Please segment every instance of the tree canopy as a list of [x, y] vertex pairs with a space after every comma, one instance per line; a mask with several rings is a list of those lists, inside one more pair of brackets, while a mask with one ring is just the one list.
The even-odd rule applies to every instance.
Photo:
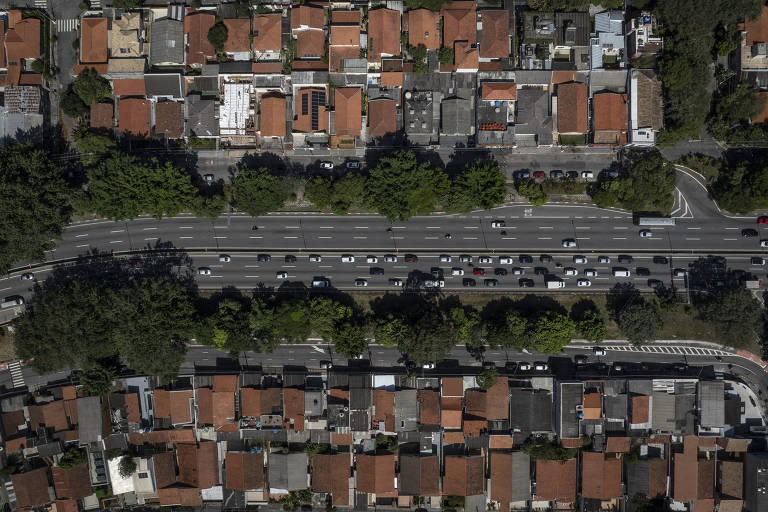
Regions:
[[657, 151], [640, 153], [632, 156], [633, 162], [631, 167], [617, 177], [600, 181], [593, 188], [591, 192], [594, 203], [600, 207], [621, 206], [633, 211], [657, 211], [667, 215], [671, 210], [674, 200], [673, 194], [676, 182], [676, 171], [673, 165], [664, 159]]
[[365, 195], [366, 179], [362, 176], [351, 172], [338, 179], [334, 179], [326, 177], [317, 177], [306, 184], [305, 189], [305, 197], [321, 209], [330, 208], [331, 212], [338, 215], [346, 215], [350, 209], [358, 209], [362, 207]]
[[765, 109], [765, 98], [758, 97], [754, 88], [746, 84], [740, 84], [731, 92], [717, 96], [713, 112], [709, 119], [708, 124], [711, 134], [718, 140], [739, 142], [755, 138], [759, 139], [765, 137], [763, 128], [751, 125], [751, 121]]
[[224, 45], [228, 39], [228, 30], [226, 26], [222, 21], [219, 21], [214, 24], [208, 32], [207, 38], [217, 53], [223, 52], [224, 49]]
[[476, 207], [488, 210], [503, 203], [507, 193], [506, 176], [499, 168], [498, 164], [493, 161], [473, 161], [464, 168], [461, 173], [452, 180], [446, 194], [440, 200], [447, 212], [467, 212]]
[[627, 339], [631, 343], [637, 345], [655, 340], [657, 338], [662, 326], [662, 319], [657, 308], [653, 305], [642, 299], [637, 299], [632, 303], [619, 312], [617, 316], [617, 322], [621, 332]]
[[89, 106], [112, 95], [112, 90], [108, 82], [98, 73], [92, 68], [87, 68], [79, 73], [73, 83], [73, 91], [78, 95], [85, 105]]
[[283, 179], [272, 174], [265, 168], [254, 169], [243, 168], [234, 181], [234, 206], [252, 216], [259, 216], [271, 211], [280, 210], [288, 197], [288, 190]]
[[764, 309], [750, 291], [742, 287], [728, 290], [700, 307], [701, 317], [714, 325], [719, 339], [725, 345], [736, 347], [744, 347], [763, 336], [765, 321], [765, 314]]

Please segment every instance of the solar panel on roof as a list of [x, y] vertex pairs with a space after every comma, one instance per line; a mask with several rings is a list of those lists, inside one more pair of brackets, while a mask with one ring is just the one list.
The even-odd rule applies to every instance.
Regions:
[[302, 115], [307, 115], [308, 113], [308, 96], [309, 95], [306, 94], [302, 95]]

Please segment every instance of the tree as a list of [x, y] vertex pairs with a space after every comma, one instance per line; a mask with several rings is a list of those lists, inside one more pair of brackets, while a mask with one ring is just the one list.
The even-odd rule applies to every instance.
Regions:
[[390, 156], [383, 157], [375, 168], [370, 171], [370, 176], [367, 182], [368, 195], [367, 204], [391, 221], [396, 220], [406, 220], [415, 215], [427, 215], [433, 211], [437, 202], [437, 198], [445, 189], [447, 185], [447, 177], [443, 171], [432, 168], [428, 163], [418, 163], [415, 154], [410, 151], [399, 151]]
[[357, 174], [347, 174], [334, 183], [330, 204], [331, 210], [334, 214], [341, 215], [345, 215], [353, 208], [358, 208], [362, 205], [366, 186], [366, 181], [364, 177]]
[[440, 64], [446, 65], [450, 65], [454, 63], [454, 49], [450, 47], [441, 47], [438, 53], [438, 57]]
[[0, 273], [6, 273], [13, 264], [20, 261], [31, 262], [44, 259], [44, 251], [52, 249], [56, 246], [52, 241], [61, 235], [64, 225], [69, 221], [71, 210], [68, 198], [70, 192], [63, 178], [61, 169], [51, 161], [45, 151], [28, 143], [2, 145], [0, 149]]
[[712, 115], [709, 120], [709, 128], [713, 136], [719, 140], [730, 140], [739, 139], [742, 135], [743, 129], [747, 127], [751, 120], [763, 111], [765, 104], [764, 98], [758, 97], [755, 90], [747, 84], [739, 84], [733, 92], [718, 97]]
[[531, 437], [526, 440], [521, 447], [521, 451], [529, 455], [532, 460], [554, 460], [563, 461], [575, 458], [578, 453], [578, 448], [565, 448], [559, 443], [550, 441], [546, 438], [542, 437]]
[[63, 93], [59, 102], [59, 106], [64, 113], [71, 117], [76, 118], [85, 116], [89, 111], [88, 105], [86, 105], [77, 93], [75, 93], [71, 88]]
[[135, 473], [137, 469], [137, 465], [132, 457], [125, 455], [120, 461], [118, 465], [118, 472], [122, 478], [128, 478]]
[[110, 368], [96, 363], [83, 369], [78, 376], [84, 392], [86, 396], [100, 396], [108, 394], [112, 388], [113, 382], [116, 377], [114, 371]]
[[607, 333], [605, 319], [599, 312], [592, 310], [586, 310], [583, 314], [576, 322], [576, 329], [586, 340], [598, 343], [604, 339], [605, 339]]
[[448, 192], [450, 199], [441, 201], [446, 210], [450, 211], [465, 212], [470, 211], [473, 206], [488, 210], [504, 202], [507, 192], [506, 177], [504, 173], [500, 171], [497, 163], [492, 161], [474, 161], [466, 166], [464, 170], [453, 181]]
[[464, 344], [475, 348], [481, 344], [484, 337], [483, 328], [479, 312], [471, 306], [465, 307], [454, 307], [449, 312], [449, 317], [453, 331], [455, 334], [457, 344]]
[[439, 11], [444, 4], [449, 2], [451, 0], [406, 0], [406, 4], [412, 9], [424, 8], [435, 12]]
[[522, 180], [516, 183], [515, 187], [520, 195], [528, 199], [532, 206], [541, 206], [547, 202], [548, 198], [541, 185], [533, 180]]
[[271, 211], [280, 210], [288, 197], [288, 191], [284, 181], [280, 178], [273, 175], [265, 168], [255, 169], [243, 168], [234, 181], [234, 206], [252, 216], [259, 216]]
[[674, 199], [673, 194], [676, 182], [676, 171], [673, 165], [662, 157], [658, 151], [647, 152], [643, 151], [629, 156], [633, 162], [629, 171], [621, 174], [615, 178], [599, 182], [591, 191], [592, 198], [599, 207], [620, 206], [635, 211], [656, 211], [667, 214], [671, 211]]
[[722, 344], [735, 347], [743, 347], [748, 345], [753, 341], [762, 337], [765, 320], [765, 313], [763, 308], [748, 289], [740, 287], [731, 289], [719, 295], [715, 299], [704, 304], [700, 308], [701, 317], [714, 325], [719, 340]]
[[487, 334], [487, 339], [490, 346], [495, 347], [514, 348], [517, 350], [521, 350], [525, 348], [530, 348], [529, 340], [527, 336], [528, 326], [528, 320], [518, 311], [513, 309], [498, 317], [494, 315], [489, 318], [484, 314], [486, 316]]
[[249, 302], [242, 297], [238, 298], [224, 298], [219, 301], [217, 310], [213, 317], [214, 341], [216, 348], [223, 350], [228, 350], [232, 355], [249, 349], [252, 343], [252, 336], [251, 332]]
[[109, 98], [112, 94], [112, 90], [108, 82], [102, 77], [92, 68], [87, 68], [79, 73], [73, 83], [73, 90], [87, 106], [89, 106], [103, 99]]
[[332, 178], [324, 177], [317, 177], [306, 183], [304, 191], [304, 197], [320, 209], [325, 209], [330, 207], [333, 193], [334, 183]]
[[110, 153], [114, 151], [116, 147], [115, 141], [109, 136], [97, 134], [89, 130], [81, 132], [77, 132], [75, 141], [81, 162], [86, 166], [96, 163], [101, 159], [102, 155]]
[[403, 319], [390, 314], [383, 318], [377, 318], [374, 325], [374, 336], [376, 343], [387, 347], [398, 346], [406, 343], [411, 333], [409, 326], [405, 323]]
[[485, 391], [486, 391], [495, 385], [498, 380], [498, 372], [494, 366], [493, 368], [485, 367], [481, 372], [476, 379], [478, 386]]
[[536, 319], [534, 323], [529, 325], [529, 336], [533, 345], [538, 352], [547, 353], [558, 353], [571, 342], [574, 327], [574, 323], [566, 315], [550, 311], [546, 311]]
[[414, 62], [414, 73], [417, 75], [421, 75], [429, 71], [426, 60], [427, 56], [427, 50], [425, 45], [420, 44], [416, 47], [408, 46], [408, 54], [413, 58]]
[[353, 323], [344, 323], [337, 331], [334, 342], [334, 349], [340, 354], [349, 359], [354, 358], [364, 353], [368, 347], [368, 342], [365, 336], [364, 329], [360, 326]]
[[214, 24], [208, 32], [207, 38], [217, 53], [223, 52], [224, 46], [228, 39], [228, 30], [226, 26], [222, 21], [219, 21]]
[[59, 461], [58, 465], [63, 469], [70, 469], [88, 464], [87, 450], [72, 446], [66, 450]]
[[662, 319], [657, 309], [652, 305], [641, 299], [633, 302], [618, 313], [618, 325], [621, 332], [627, 339], [631, 343], [636, 345], [655, 340], [662, 327]]
[[227, 204], [223, 191], [218, 191], [198, 190], [197, 194], [192, 197], [189, 207], [190, 211], [198, 218], [207, 218], [213, 221], [220, 217]]

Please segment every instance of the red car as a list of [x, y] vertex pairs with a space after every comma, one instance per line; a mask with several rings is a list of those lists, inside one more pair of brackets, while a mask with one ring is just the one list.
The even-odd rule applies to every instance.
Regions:
[[545, 178], [545, 173], [542, 171], [536, 171], [533, 173], [533, 177], [536, 178]]
[[405, 256], [405, 262], [408, 263], [416, 263], [419, 261], [417, 256], [409, 254]]
[[760, 216], [762, 217], [758, 217], [757, 220], [758, 224], [768, 224], [768, 216]]
[[486, 273], [485, 269], [481, 268], [475, 268], [473, 272], [474, 275], [479, 275], [484, 276]]

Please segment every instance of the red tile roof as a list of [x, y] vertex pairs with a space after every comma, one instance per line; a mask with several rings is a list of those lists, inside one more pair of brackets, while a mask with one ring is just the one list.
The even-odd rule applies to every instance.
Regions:
[[90, 127], [96, 129], [105, 129], [110, 130], [113, 126], [113, 115], [114, 117], [113, 106], [111, 103], [96, 103], [90, 106]]
[[264, 462], [262, 453], [234, 452], [227, 452], [225, 460], [226, 478], [226, 487], [230, 489], [244, 491], [260, 489], [264, 487]]
[[20, 85], [23, 70], [22, 59], [38, 59], [41, 55], [41, 20], [33, 17], [22, 19], [21, 10], [10, 10], [8, 18], [8, 29], [5, 34], [5, 52], [7, 57], [8, 79], [7, 85]]
[[323, 7], [318, 7], [306, 5], [299, 5], [291, 9], [291, 30], [298, 30], [303, 26], [306, 28], [322, 29], [325, 24], [325, 15]]
[[175, 455], [173, 450], [168, 452], [157, 453], [152, 456], [156, 483], [158, 489], [170, 486], [176, 483]]
[[607, 438], [606, 447], [606, 453], [628, 453], [630, 450], [631, 438], [627, 437], [620, 437], [612, 436]]
[[63, 469], [59, 467], [53, 467], [52, 470], [53, 479], [57, 498], [63, 498], [80, 499], [93, 494], [93, 490], [91, 486], [88, 465], [84, 464], [70, 469]]
[[441, 380], [442, 385], [441, 392], [442, 397], [461, 397], [464, 395], [463, 384], [463, 378], [459, 377], [443, 377]]
[[[295, 431], [304, 431], [304, 390], [295, 388], [283, 388], [283, 399], [284, 421], [288, 424], [286, 428], [290, 428]], [[290, 426], [290, 420], [293, 420], [293, 424]]]
[[360, 27], [356, 25], [332, 25], [330, 33], [330, 45], [336, 45], [355, 46], [359, 47], [360, 41]]
[[331, 24], [345, 24], [360, 25], [361, 21], [361, 15], [359, 10], [333, 10], [331, 16]]
[[235, 401], [233, 392], [217, 392], [213, 391], [209, 388], [201, 388], [197, 390], [198, 414], [198, 422], [200, 423], [213, 425], [217, 429], [225, 425], [233, 423], [235, 415]]
[[621, 460], [611, 456], [608, 459], [603, 453], [593, 452], [584, 452], [582, 455], [582, 494], [585, 498], [606, 500], [621, 496], [621, 486], [622, 464]]
[[312, 110], [310, 107], [305, 114], [302, 110], [303, 96], [307, 96], [307, 104], [311, 106], [311, 92], [321, 92], [327, 96], [326, 89], [314, 87], [314, 88], [301, 89], [294, 99], [294, 117], [293, 130], [297, 132], [309, 133], [312, 132], [327, 132], [328, 128], [329, 118], [325, 104], [318, 105], [318, 129], [313, 131], [311, 122], [312, 116]]
[[583, 401], [583, 413], [585, 419], [600, 419], [602, 412], [601, 394], [596, 392], [594, 393], [585, 393]]
[[569, 83], [563, 83], [557, 86], [557, 110], [558, 122], [557, 131], [562, 134], [573, 133], [587, 133], [587, 113], [588, 107], [587, 86], [583, 83], [571, 82]]
[[445, 431], [443, 434], [443, 446], [454, 445], [461, 445], [465, 443], [465, 440], [463, 431]]
[[149, 100], [137, 98], [121, 98], [119, 101], [119, 111], [118, 130], [122, 133], [142, 137], [148, 137], [150, 132], [151, 112], [151, 103]]
[[21, 437], [12, 439], [5, 439], [5, 448], [8, 453], [12, 453], [22, 449], [28, 446], [26, 435]]
[[26, 424], [26, 421], [23, 410], [7, 412], [1, 414], [4, 436], [7, 437], [11, 437], [19, 433], [18, 427]]
[[351, 475], [350, 460], [350, 453], [339, 453], [333, 455], [319, 454], [312, 457], [312, 490], [318, 492], [331, 493], [333, 506], [349, 506], [349, 492], [350, 484], [349, 480]]
[[359, 59], [360, 47], [358, 46], [331, 46], [329, 49], [329, 63], [328, 67], [329, 71], [334, 72], [342, 71], [342, 60]]
[[297, 32], [297, 59], [314, 58], [322, 57], [325, 38], [323, 31], [311, 30]]
[[264, 389], [246, 388], [241, 388], [241, 416], [259, 416], [263, 414], [272, 414], [282, 408], [282, 403], [281, 388], [268, 388]]
[[[5, 36], [6, 24], [4, 19], [0, 19], [0, 67], [6, 68], [7, 61], [6, 63], [5, 47]], [[7, 75], [2, 77], [3, 79], [7, 79]]]
[[346, 434], [342, 434], [333, 432], [331, 432], [331, 444], [341, 446], [352, 446], [354, 439], [351, 433]]
[[[368, 132], [371, 137], [379, 137], [395, 133], [397, 132], [396, 101], [386, 98], [380, 98], [368, 101], [368, 116], [369, 128]], [[437, 394], [431, 391], [435, 396], [435, 405], [437, 405]]]
[[[378, 389], [372, 390], [372, 401], [374, 412], [371, 418], [372, 426], [374, 430], [378, 429], [388, 432], [394, 432], [394, 392]], [[380, 423], [384, 423], [384, 429], [381, 428]]]
[[752, 123], [764, 123], [768, 118], [768, 92], [760, 91], [755, 93], [757, 97], [762, 103], [762, 108], [760, 113], [752, 119]]
[[498, 452], [492, 451], [490, 454], [490, 499], [501, 503], [501, 510], [505, 511], [509, 510], [509, 504], [512, 500], [512, 483], [515, 478], [520, 478], [512, 473], [513, 465], [513, 454], [506, 452]]
[[141, 79], [117, 79], [113, 80], [113, 90], [115, 96], [144, 96], [146, 93], [145, 81], [142, 77]]
[[282, 63], [279, 61], [260, 61], [258, 62], [252, 62], [252, 72], [255, 74], [282, 74]]
[[516, 82], [508, 81], [506, 82], [485, 82], [482, 84], [481, 95], [482, 99], [487, 100], [516, 100], [517, 92]]
[[462, 410], [462, 397], [443, 397], [441, 401], [441, 427], [457, 429], [461, 428]]
[[647, 423], [649, 420], [649, 409], [650, 405], [649, 400], [650, 396], [636, 396], [638, 395], [632, 397], [632, 419], [631, 423], [636, 424]]
[[40, 406], [29, 406], [31, 428], [35, 430], [44, 424], [46, 428], [54, 429], [52, 431], [60, 431], [69, 429], [66, 413], [63, 400], [56, 400]]
[[80, 62], [85, 63], [101, 63], [107, 61], [108, 53], [107, 39], [108, 33], [108, 22], [107, 18], [101, 17], [96, 18], [83, 18], [81, 21], [81, 29]]
[[460, 41], [465, 41], [472, 45], [477, 44], [476, 15], [475, 2], [471, 1], [456, 1], [443, 5], [441, 12], [443, 19], [443, 47], [453, 47], [455, 42]]
[[400, 55], [400, 42], [401, 24], [400, 11], [383, 8], [369, 10], [368, 33], [368, 42], [367, 57], [369, 62], [378, 62], [383, 54], [394, 55]]
[[746, 39], [746, 45], [751, 46], [759, 42], [768, 43], [768, 6], [763, 6], [762, 10], [757, 19], [753, 20], [748, 19], [745, 21]]
[[485, 493], [485, 483], [484, 460], [483, 456], [469, 456], [471, 457], [449, 455], [445, 457], [445, 473], [443, 477], [443, 494], [459, 496], [470, 496]]
[[404, 73], [401, 71], [391, 71], [389, 72], [381, 72], [380, 85], [383, 87], [402, 87], [403, 83], [403, 79]]
[[178, 443], [176, 446], [179, 471], [178, 482], [203, 489], [211, 487], [219, 483], [218, 474], [218, 455], [216, 442], [202, 442], [197, 446], [192, 443]]
[[17, 507], [33, 507], [42, 506], [50, 502], [48, 491], [48, 469], [45, 467], [21, 473], [11, 475], [11, 478], [16, 496]]
[[[627, 113], [628, 95], [608, 92], [593, 95], [593, 123], [596, 143], [605, 143], [622, 144], [626, 142], [627, 120]], [[597, 133], [602, 131], [607, 132], [618, 132], [617, 134], [611, 133], [605, 134], [601, 136]]]
[[286, 101], [285, 97], [279, 94], [270, 94], [262, 96], [260, 106], [260, 129], [262, 137], [274, 136], [281, 137], [286, 137]]
[[698, 483], [697, 453], [698, 451], [695, 436], [686, 436], [684, 443], [685, 448], [683, 453], [676, 453], [673, 455], [674, 471], [674, 486], [672, 495], [675, 500], [684, 502], [696, 499]]
[[419, 405], [419, 423], [426, 425], [440, 425], [439, 392], [424, 389], [424, 390], [417, 390], [417, 401]]
[[379, 497], [395, 497], [397, 494], [394, 484], [395, 470], [395, 455], [387, 453], [378, 455], [357, 455], [356, 465], [357, 467], [357, 492], [375, 493]]
[[505, 434], [503, 435], [489, 435], [489, 449], [512, 449], [514, 446], [514, 436]]
[[155, 104], [155, 124], [154, 131], [156, 135], [163, 135], [169, 139], [177, 139], [182, 137], [183, 133], [183, 102], [164, 101]]
[[463, 431], [464, 437], [478, 437], [482, 431], [487, 429], [488, 425], [488, 421], [484, 419], [469, 419], [465, 418], [463, 422]]
[[197, 64], [203, 65], [210, 59], [215, 58], [215, 50], [208, 39], [208, 33], [215, 23], [215, 15], [210, 13], [201, 12], [197, 12], [184, 16], [184, 32], [187, 38], [188, 46], [186, 60], [188, 65]]
[[190, 390], [169, 391], [161, 389], [154, 389], [155, 403], [155, 416], [159, 418], [166, 418], [170, 417], [173, 424], [183, 424], [192, 422], [190, 401], [194, 396], [194, 392]]
[[574, 502], [576, 497], [577, 463], [576, 458], [565, 461], [543, 460], [536, 460], [536, 499], [548, 501], [555, 500], [562, 501], [568, 503]]
[[251, 51], [251, 44], [250, 40], [251, 30], [251, 20], [248, 18], [239, 18], [237, 19], [224, 19], [223, 22], [228, 30], [228, 38], [224, 45], [224, 51], [228, 53], [247, 52]]
[[483, 58], [508, 58], [510, 53], [509, 15], [509, 11], [505, 10], [497, 10], [483, 10], [479, 13], [482, 19], [482, 27], [479, 45], [479, 55]]
[[335, 135], [360, 135], [362, 123], [362, 116], [361, 89], [357, 87], [337, 87], [335, 90], [334, 100], [335, 108]]
[[165, 489], [159, 489], [158, 494], [160, 505], [164, 506], [173, 505], [178, 505], [188, 507], [202, 507], [202, 500], [199, 489], [195, 488], [167, 488]]
[[439, 13], [421, 8], [407, 11], [404, 18], [404, 24], [408, 26], [403, 28], [408, 31], [408, 44], [417, 48], [421, 43], [429, 50], [436, 50], [440, 48]]
[[465, 42], [456, 42], [454, 46], [454, 57], [455, 69], [478, 69], [479, 60], [477, 48], [471, 47], [469, 43]]
[[141, 420], [139, 405], [138, 394], [136, 393], [126, 393], [124, 397], [125, 403], [125, 416], [128, 422], [135, 423], [140, 422]]
[[158, 430], [147, 433], [138, 433], [129, 435], [129, 442], [134, 445], [140, 446], [147, 443], [150, 444], [156, 444], [172, 442], [194, 442], [195, 438], [194, 431], [190, 429], [177, 429], [173, 430]]
[[78, 512], [79, 510], [78, 504], [77, 500], [66, 499], [64, 500], [56, 500], [54, 503], [56, 507], [56, 512]]
[[238, 375], [215, 375], [213, 378], [213, 385], [212, 389], [216, 392], [237, 392], [239, 388], [238, 379]]
[[253, 42], [253, 49], [256, 51], [270, 51], [279, 52], [282, 47], [281, 37], [282, 37], [281, 27], [282, 19], [282, 14], [277, 13], [271, 14], [263, 14], [254, 16], [253, 23], [253, 31], [254, 35]]

